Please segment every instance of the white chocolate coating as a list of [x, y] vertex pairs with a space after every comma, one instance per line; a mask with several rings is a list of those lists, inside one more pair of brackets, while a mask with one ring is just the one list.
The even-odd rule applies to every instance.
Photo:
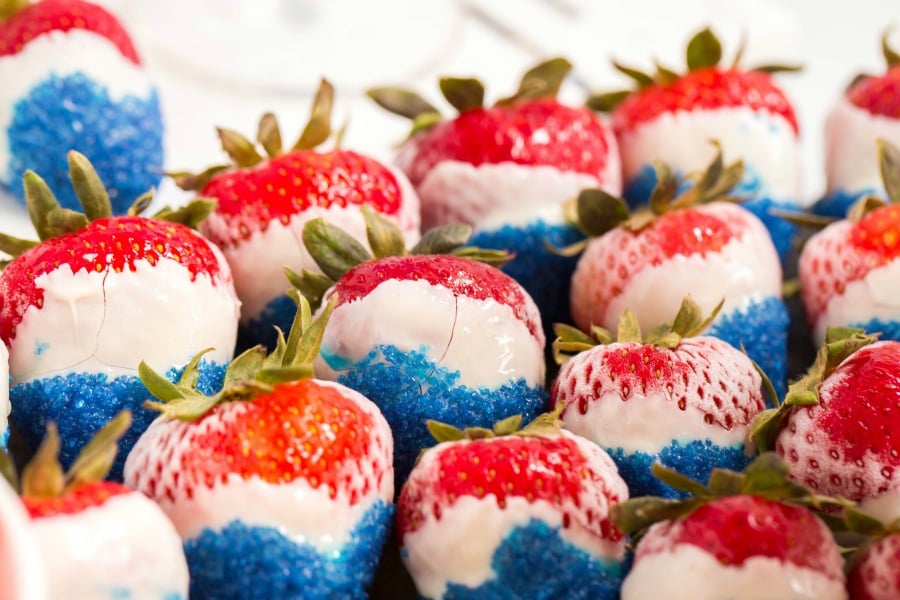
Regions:
[[90, 508], [76, 514], [45, 517], [33, 520], [33, 528], [42, 556], [48, 566], [51, 594], [53, 598], [108, 599], [117, 591], [137, 600], [164, 600], [173, 596], [187, 598], [189, 575], [180, 537], [161, 509], [153, 502], [141, 494], [134, 492], [112, 497], [100, 506]]
[[155, 266], [144, 260], [136, 261], [136, 270], [117, 273], [79, 271], [76, 275], [67, 264], [36, 278], [36, 285], [44, 291], [43, 307], [32, 306], [27, 309], [10, 346], [10, 370], [15, 384], [72, 371], [106, 373], [110, 378], [135, 373], [142, 359], [153, 368], [163, 372], [173, 366], [186, 364], [197, 352], [210, 347], [215, 348], [205, 358], [223, 364], [231, 360], [235, 346], [239, 307], [227, 265], [218, 250], [213, 249], [219, 259], [220, 274], [217, 283], [201, 273], [192, 281], [189, 269], [172, 260], [161, 260]]
[[715, 139], [720, 143], [726, 164], [740, 159], [757, 174], [764, 189], [773, 198], [803, 203], [802, 188], [802, 168], [800, 146], [796, 135], [789, 122], [782, 116], [742, 107], [711, 110], [665, 112], [655, 119], [619, 136], [619, 144], [625, 181], [631, 181], [645, 166], [651, 166], [654, 160], [662, 160], [676, 172], [687, 173], [704, 169], [714, 157], [715, 147], [708, 142]]
[[669, 551], [651, 554], [638, 560], [624, 581], [621, 596], [622, 600], [718, 600], [844, 600], [848, 596], [842, 581], [835, 580], [813, 570], [782, 562], [768, 557], [755, 557], [747, 560], [740, 566], [721, 565], [713, 556], [690, 544], [678, 544]]
[[[417, 350], [425, 344], [429, 359], [452, 372], [460, 372], [459, 385], [496, 388], [510, 381], [524, 379], [529, 386], [541, 386], [544, 381], [543, 332], [537, 340], [525, 323], [518, 319], [511, 308], [492, 299], [478, 300], [455, 295], [444, 286], [434, 286], [423, 280], [412, 281], [388, 280], [379, 285], [365, 297], [337, 306], [330, 319], [322, 342], [322, 354], [355, 362], [364, 358], [377, 345], [392, 345], [403, 351]], [[316, 362], [316, 375], [326, 379], [337, 379], [339, 373], [320, 356]], [[527, 309], [534, 322], [540, 322], [536, 307], [530, 302]]]
[[32, 522], [19, 497], [5, 479], [0, 476], [0, 598], [15, 600], [48, 600], [48, 578], [47, 567], [40, 553]]

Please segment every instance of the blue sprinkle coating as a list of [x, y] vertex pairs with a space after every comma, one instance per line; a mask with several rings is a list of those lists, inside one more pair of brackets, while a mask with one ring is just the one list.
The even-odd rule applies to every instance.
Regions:
[[[106, 590], [105, 595], [111, 600], [132, 600], [135, 596], [135, 595], [130, 588], [125, 588], [117, 587]], [[182, 593], [175, 591], [169, 592], [161, 592], [159, 596], [158, 595], [159, 600], [186, 600], [186, 597]], [[139, 597], [143, 598], [147, 598], [147, 592], [143, 590]]]
[[29, 168], [42, 176], [65, 208], [82, 210], [68, 178], [67, 152], [74, 148], [89, 158], [109, 191], [114, 213], [123, 215], [136, 198], [160, 182], [163, 164], [163, 125], [157, 94], [154, 90], [147, 99], [129, 95], [117, 101], [112, 100], [106, 87], [79, 72], [62, 77], [52, 74], [35, 86], [14, 105], [12, 120], [7, 130], [11, 157], [6, 173], [0, 173], [1, 182], [9, 187], [14, 195], [24, 201], [22, 176]]
[[817, 201], [811, 208], [811, 212], [822, 216], [839, 218], [841, 219], [845, 218], [850, 207], [862, 197], [873, 195], [884, 198], [885, 194], [884, 190], [869, 187], [864, 189], [853, 191], [841, 189], [835, 190]]
[[900, 341], [900, 321], [895, 320], [891, 321], [885, 321], [878, 319], [872, 319], [865, 323], [848, 324], [849, 327], [856, 327], [864, 329], [868, 333], [872, 333], [881, 332], [879, 339], [882, 341], [887, 340]]
[[303, 598], [309, 600], [340, 598], [366, 599], [366, 589], [371, 583], [394, 513], [394, 506], [378, 500], [367, 510], [343, 547], [322, 554], [310, 543], [296, 542], [272, 527], [250, 526], [238, 520], [233, 521], [220, 531], [204, 529], [198, 537], [185, 541], [184, 547], [190, 573], [190, 599], [197, 600], [206, 598], [252, 600], [265, 600], [279, 598]]
[[270, 351], [276, 347], [277, 338], [276, 325], [288, 336], [298, 306], [288, 295], [281, 295], [271, 300], [258, 315], [249, 319], [246, 323], [242, 320], [239, 326], [236, 352], [239, 353], [258, 344], [266, 346]]
[[775, 296], [752, 302], [743, 308], [720, 314], [704, 334], [719, 338], [739, 349], [743, 346], [748, 356], [759, 365], [771, 380], [779, 397], [783, 397], [787, 383], [787, 345], [790, 320], [788, 309], [782, 300]]
[[394, 440], [394, 463], [396, 487], [398, 491], [407, 478], [420, 451], [436, 443], [425, 426], [426, 419], [435, 419], [461, 428], [474, 426], [489, 427], [501, 419], [516, 414], [522, 414], [524, 422], [528, 422], [546, 409], [548, 395], [542, 386], [529, 386], [524, 379], [510, 381], [495, 389], [484, 387], [474, 388], [456, 384], [461, 375], [429, 360], [426, 346], [406, 353], [392, 345], [381, 345], [374, 347], [364, 359], [351, 364], [341, 357], [330, 354], [323, 348], [322, 357], [336, 370], [341, 370], [337, 381], [360, 392], [378, 405], [392, 429]]
[[551, 526], [539, 519], [531, 519], [526, 525], [513, 528], [493, 555], [491, 565], [496, 576], [476, 588], [471, 588], [461, 584], [449, 583], [444, 598], [448, 600], [524, 599], [549, 600], [557, 598], [603, 600], [614, 600], [618, 598], [623, 576], [621, 562], [600, 560], [562, 538], [559, 526]]
[[[749, 198], [741, 204], [760, 219], [768, 230], [782, 263], [787, 260], [794, 243], [797, 231], [797, 226], [768, 212], [772, 208], [795, 211], [801, 210], [799, 206], [793, 199], [773, 198], [768, 192], [767, 188], [756, 171], [745, 164], [743, 178], [735, 187], [732, 193], [736, 196]], [[647, 204], [657, 181], [655, 171], [652, 166], [646, 165], [641, 168], [636, 176], [625, 184], [624, 196], [630, 207], [635, 208]], [[688, 187], [689, 183], [681, 179], [678, 189], [679, 193]], [[680, 172], [675, 175], [681, 177]]]
[[569, 296], [571, 278], [579, 257], [565, 257], [554, 254], [546, 248], [547, 242], [557, 248], [563, 248], [584, 239], [583, 233], [571, 225], [548, 223], [539, 219], [520, 227], [506, 225], [495, 230], [477, 231], [470, 240], [470, 245], [491, 249], [509, 250], [515, 254], [515, 258], [504, 266], [502, 270], [522, 285], [538, 306], [547, 339], [554, 339], [553, 324], [558, 322], [571, 323]]
[[[14, 386], [10, 391], [12, 410], [11, 419], [19, 429], [28, 445], [35, 450], [45, 435], [47, 421], [55, 421], [62, 440], [60, 459], [65, 468], [69, 467], [81, 449], [95, 434], [104, 425], [123, 409], [131, 409], [133, 417], [132, 425], [119, 442], [119, 451], [108, 478], [114, 481], [122, 481], [125, 458], [139, 437], [159, 414], [142, 406], [152, 397], [137, 376], [127, 375], [109, 379], [105, 373], [73, 373], [34, 380]], [[199, 366], [198, 390], [208, 395], [221, 389], [226, 366], [202, 359]], [[174, 382], [180, 375], [184, 368], [172, 368], [165, 373], [165, 377]]]
[[628, 485], [630, 497], [650, 495], [676, 499], [688, 497], [688, 494], [678, 491], [664, 484], [653, 475], [650, 469], [654, 462], [660, 462], [664, 465], [701, 482], [706, 482], [712, 469], [718, 467], [742, 472], [751, 460], [745, 455], [743, 443], [732, 446], [719, 446], [707, 439], [686, 442], [674, 441], [665, 447], [657, 454], [642, 452], [626, 453], [622, 448], [605, 448], [618, 467], [619, 473]]

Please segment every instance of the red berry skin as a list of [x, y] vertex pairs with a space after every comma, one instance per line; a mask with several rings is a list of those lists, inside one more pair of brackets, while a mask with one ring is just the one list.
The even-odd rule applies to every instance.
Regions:
[[118, 48], [122, 55], [135, 64], [141, 63], [130, 37], [118, 19], [101, 6], [81, 0], [42, 0], [31, 4], [0, 24], [0, 57], [19, 53], [33, 39], [56, 31], [65, 32], [76, 30], [90, 31], [107, 39]]
[[900, 341], [883, 341], [864, 347], [843, 361], [819, 387], [819, 403], [795, 408], [785, 421], [775, 443], [775, 451], [788, 462], [794, 478], [822, 494], [842, 496], [858, 501], [874, 497], [897, 487], [896, 478], [900, 468], [900, 453], [896, 444], [900, 437]]
[[854, 105], [874, 115], [886, 117], [892, 119], [900, 119], [900, 64], [889, 68], [885, 74], [880, 76], [865, 77], [851, 86], [846, 95], [848, 100]]
[[81, 485], [59, 497], [35, 497], [23, 496], [22, 500], [30, 516], [34, 519], [39, 519], [64, 515], [73, 515], [90, 508], [99, 507], [112, 497], [133, 492], [131, 488], [118, 483], [101, 481], [102, 482], [89, 482]]
[[850, 600], [895, 600], [900, 597], [900, 533], [895, 533], [869, 543], [854, 563], [848, 577], [848, 590], [850, 594]]
[[605, 126], [587, 108], [566, 106], [553, 99], [543, 99], [504, 106], [477, 109], [464, 112], [454, 119], [441, 122], [411, 139], [412, 160], [405, 161], [404, 169], [414, 185], [418, 186], [435, 166], [444, 161], [456, 161], [473, 165], [511, 163], [527, 166], [550, 166], [566, 172], [582, 173], [599, 177], [603, 174], [610, 159], [610, 142]]
[[345, 207], [367, 205], [377, 212], [389, 216], [395, 216], [401, 210], [402, 190], [397, 179], [388, 167], [373, 159], [347, 150], [320, 152], [313, 150], [297, 150], [265, 161], [252, 167], [227, 170], [214, 176], [201, 191], [201, 195], [216, 199], [217, 206], [212, 216], [201, 225], [201, 231], [219, 246], [228, 248], [248, 239], [257, 232], [265, 232], [271, 223], [278, 221], [287, 226], [292, 217], [312, 207], [327, 208], [334, 206]]
[[796, 134], [799, 128], [793, 108], [784, 93], [777, 87], [769, 74], [755, 71], [744, 71], [712, 67], [693, 71], [668, 84], [648, 86], [628, 96], [613, 112], [612, 123], [616, 136], [631, 131], [643, 124], [654, 120], [662, 114], [696, 110], [713, 110], [723, 108], [747, 107], [756, 111], [764, 111], [785, 118]]

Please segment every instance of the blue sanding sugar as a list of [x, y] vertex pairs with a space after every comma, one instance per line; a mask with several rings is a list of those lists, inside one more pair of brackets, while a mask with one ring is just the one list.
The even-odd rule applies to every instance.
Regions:
[[471, 245], [484, 248], [506, 250], [515, 253], [515, 258], [504, 266], [502, 270], [522, 285], [538, 306], [547, 339], [554, 339], [553, 324], [558, 322], [571, 323], [569, 299], [570, 281], [579, 257], [565, 257], [554, 254], [547, 249], [547, 243], [557, 248], [562, 248], [584, 239], [584, 235], [576, 228], [566, 224], [551, 224], [541, 220], [535, 220], [522, 227], [506, 225], [495, 230], [476, 232], [470, 240]]
[[247, 525], [239, 520], [233, 521], [220, 531], [205, 529], [195, 538], [185, 541], [184, 548], [190, 572], [190, 596], [191, 600], [210, 599], [261, 600], [299, 598], [311, 600], [364, 598], [379, 561], [382, 548], [392, 521], [394, 506], [378, 500], [368, 509], [343, 546], [323, 554], [311, 543], [296, 543], [273, 527]]
[[842, 219], [846, 217], [848, 211], [851, 206], [862, 197], [873, 195], [884, 198], [885, 194], [884, 190], [878, 190], [871, 187], [855, 191], [840, 189], [834, 190], [816, 202], [811, 208], [811, 212], [819, 215], [838, 218]]
[[236, 352], [239, 353], [258, 344], [266, 346], [270, 351], [275, 348], [277, 340], [276, 326], [280, 328], [287, 337], [297, 310], [297, 304], [288, 295], [280, 295], [269, 301], [262, 311], [256, 316], [250, 318], [246, 323], [242, 320], [239, 326]]
[[322, 355], [334, 369], [342, 369], [337, 381], [360, 392], [378, 405], [392, 429], [395, 444], [394, 461], [396, 487], [398, 491], [408, 476], [421, 450], [436, 444], [426, 427], [426, 420], [433, 419], [459, 427], [492, 427], [498, 420], [521, 413], [526, 424], [546, 409], [547, 393], [541, 386], [529, 386], [524, 379], [512, 380], [497, 388], [480, 387], [474, 388], [457, 384], [461, 373], [449, 370], [429, 360], [426, 348], [405, 352], [391, 345], [383, 345], [372, 349], [366, 357], [352, 365], [345, 365], [339, 357]]
[[693, 479], [706, 483], [712, 469], [717, 467], [741, 471], [749, 464], [749, 458], [745, 455], [743, 443], [728, 447], [719, 446], [707, 439], [687, 442], [674, 441], [662, 449], [658, 454], [642, 452], [626, 453], [622, 448], [606, 448], [608, 453], [618, 466], [619, 473], [628, 485], [630, 497], [649, 495], [670, 498], [684, 498], [688, 495], [665, 485], [652, 474], [651, 467], [654, 462], [658, 462]]
[[848, 324], [849, 327], [856, 327], [864, 329], [868, 333], [881, 333], [879, 340], [889, 340], [900, 341], [900, 321], [896, 320], [890, 321], [885, 321], [878, 319], [873, 319], [865, 323]]
[[744, 348], [748, 356], [758, 364], [771, 380], [779, 397], [783, 397], [787, 382], [787, 343], [790, 320], [788, 310], [782, 300], [776, 297], [770, 297], [752, 303], [743, 308], [720, 314], [705, 334], [723, 339], [736, 348]]
[[61, 77], [52, 73], [15, 104], [11, 121], [7, 130], [11, 159], [6, 173], [0, 173], [4, 183], [19, 199], [24, 199], [22, 176], [26, 170], [33, 170], [46, 181], [63, 207], [81, 210], [68, 176], [67, 152], [73, 149], [85, 154], [91, 161], [108, 190], [115, 214], [124, 214], [134, 200], [161, 180], [163, 161], [163, 126], [157, 94], [154, 90], [147, 99], [128, 95], [119, 100], [112, 100], [106, 87], [79, 72]]
[[[781, 218], [770, 214], [769, 209], [774, 208], [796, 211], [801, 210], [795, 199], [787, 198], [774, 198], [769, 194], [767, 186], [754, 169], [745, 163], [743, 178], [732, 192], [735, 196], [749, 198], [741, 204], [760, 219], [767, 227], [783, 265], [791, 250], [797, 231], [796, 226]], [[652, 167], [646, 165], [625, 185], [624, 196], [633, 209], [647, 203], [657, 182], [655, 171]], [[682, 179], [678, 192], [684, 191], [688, 184]]]
[[[125, 458], [137, 440], [159, 413], [143, 407], [143, 402], [153, 399], [137, 376], [127, 375], [109, 379], [105, 373], [73, 373], [34, 380], [11, 387], [10, 396], [12, 408], [11, 419], [21, 432], [27, 444], [34, 450], [44, 438], [47, 421], [55, 421], [62, 440], [60, 459], [65, 469], [70, 466], [84, 445], [88, 443], [98, 430], [123, 409], [131, 409], [133, 418], [132, 425], [119, 442], [119, 451], [108, 478], [114, 481], [122, 481]], [[201, 360], [198, 389], [207, 395], [220, 390], [224, 376], [225, 365]], [[164, 375], [171, 381], [176, 381], [183, 369], [171, 369]]]
[[598, 559], [564, 539], [560, 534], [560, 526], [551, 526], [540, 520], [532, 519], [526, 524], [512, 529], [493, 555], [491, 563], [495, 576], [474, 589], [461, 584], [449, 583], [444, 598], [448, 600], [477, 600], [496, 599], [549, 600], [559, 598], [574, 600], [613, 600], [618, 598], [623, 575], [621, 562], [612, 560], [606, 561]]

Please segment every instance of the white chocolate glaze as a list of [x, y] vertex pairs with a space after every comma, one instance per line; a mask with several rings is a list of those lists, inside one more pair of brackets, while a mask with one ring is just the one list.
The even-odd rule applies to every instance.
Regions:
[[896, 145], [900, 145], [900, 120], [870, 113], [850, 103], [843, 95], [828, 115], [825, 133], [826, 153], [825, 168], [828, 193], [841, 190], [851, 193], [868, 189], [875, 190], [883, 189], [877, 154], [876, 139], [884, 138]]

